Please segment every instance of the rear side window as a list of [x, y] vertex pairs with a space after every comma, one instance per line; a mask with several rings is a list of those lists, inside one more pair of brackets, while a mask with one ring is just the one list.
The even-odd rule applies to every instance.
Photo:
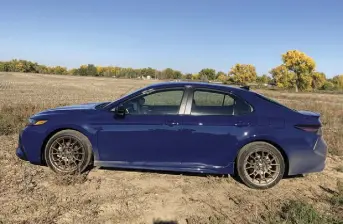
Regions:
[[225, 94], [214, 92], [199, 91], [195, 91], [194, 94], [194, 101], [196, 106], [226, 106], [233, 105], [233, 101], [234, 101], [230, 96]]
[[196, 90], [193, 95], [191, 111], [191, 115], [241, 115], [246, 114], [252, 112], [252, 107], [244, 101], [235, 96], [219, 92], [210, 91], [204, 90]]

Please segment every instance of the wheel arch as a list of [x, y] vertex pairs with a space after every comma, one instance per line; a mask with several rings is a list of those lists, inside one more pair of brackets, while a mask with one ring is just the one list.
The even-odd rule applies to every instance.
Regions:
[[44, 154], [45, 148], [50, 138], [57, 133], [66, 130], [71, 130], [79, 132], [84, 135], [89, 139], [92, 146], [93, 155], [94, 157], [94, 149], [93, 144], [87, 133], [84, 129], [76, 127], [68, 126], [64, 126], [66, 127], [61, 127], [50, 130], [44, 139], [40, 150], [40, 155], [41, 163], [42, 165], [46, 165], [45, 157]]
[[268, 143], [272, 145], [282, 154], [285, 164], [285, 171], [284, 175], [288, 175], [289, 169], [289, 160], [288, 156], [283, 148], [278, 144], [276, 142], [269, 139], [256, 139], [249, 141], [242, 145], [237, 152], [235, 158], [235, 167], [234, 165], [235, 173], [236, 173], [237, 162], [237, 158], [240, 150], [245, 146], [252, 143], [257, 142], [264, 142]]

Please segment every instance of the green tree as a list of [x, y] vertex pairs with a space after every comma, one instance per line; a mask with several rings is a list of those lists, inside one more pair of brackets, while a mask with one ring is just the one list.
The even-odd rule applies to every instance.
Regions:
[[187, 73], [186, 75], [185, 73], [185, 79], [190, 80], [192, 79], [192, 74], [191, 73]]
[[206, 69], [202, 69], [199, 73], [201, 80], [205, 81], [208, 80], [214, 80], [216, 77], [216, 73], [214, 69], [208, 68], [204, 68]]
[[326, 80], [321, 88], [323, 90], [334, 90], [335, 88], [334, 82], [333, 84], [332, 81]]
[[247, 64], [237, 64], [233, 66], [229, 72], [230, 78], [231, 76], [234, 83], [242, 85], [247, 84], [256, 80], [257, 76], [256, 69], [253, 65]]
[[47, 74], [48, 72], [48, 67], [44, 65], [38, 65], [37, 71], [39, 72], [37, 73], [43, 74]]
[[181, 72], [176, 70], [175, 72], [174, 70], [173, 79], [181, 79], [183, 75]]
[[200, 75], [197, 73], [192, 75], [192, 80], [200, 80]]
[[7, 72], [7, 66], [6, 62], [0, 62], [0, 72]]
[[295, 89], [297, 93], [299, 89], [303, 90], [307, 89], [311, 89], [312, 77], [311, 75], [314, 71], [316, 66], [315, 61], [304, 53], [300, 51], [296, 50], [291, 50], [286, 52], [286, 53], [282, 55], [283, 64], [287, 69], [295, 74]]
[[54, 67], [54, 74], [57, 74], [62, 75], [67, 74], [67, 68], [65, 67], [58, 66]]
[[312, 78], [311, 82], [312, 80], [311, 87], [314, 89], [321, 89], [324, 84], [326, 81], [326, 77], [324, 73], [318, 72], [313, 72], [312, 74]]
[[343, 73], [342, 75], [338, 75], [334, 77], [333, 77], [332, 81], [337, 88], [342, 89], [343, 89]]
[[272, 80], [271, 77], [265, 74], [261, 75], [263, 76], [257, 76], [256, 81], [257, 83], [261, 85], [265, 84], [269, 84], [271, 81]]
[[86, 65], [81, 65], [77, 72], [77, 75], [83, 76], [87, 76], [88, 75], [87, 70], [88, 66]]
[[174, 70], [170, 68], [168, 68], [164, 69], [161, 73], [161, 79], [173, 79], [174, 75]]
[[155, 74], [156, 70], [150, 67], [146, 68], [141, 69], [141, 75], [146, 77], [149, 76], [152, 78], [155, 78]]

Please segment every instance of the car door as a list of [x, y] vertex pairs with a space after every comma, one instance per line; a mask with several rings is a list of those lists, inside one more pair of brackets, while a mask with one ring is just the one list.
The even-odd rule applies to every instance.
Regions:
[[249, 129], [249, 123], [252, 107], [243, 100], [232, 94], [220, 92], [210, 89], [194, 89], [189, 96], [189, 103], [187, 106], [183, 122], [183, 130], [185, 142], [188, 153], [183, 158], [182, 163], [191, 166], [197, 166], [201, 165], [210, 168], [223, 168], [229, 165], [229, 163], [233, 162], [236, 155], [237, 144], [244, 136]]
[[141, 166], [166, 166], [177, 163], [181, 163], [180, 150], [181, 144], [178, 140], [181, 134], [182, 115], [185, 108], [184, 104], [187, 98], [185, 94], [184, 88], [167, 89], [148, 91], [121, 104], [126, 110], [125, 116], [119, 118], [111, 117], [106, 123], [102, 125], [102, 129], [98, 134], [98, 143], [100, 160], [109, 162], [113, 164], [125, 164]]

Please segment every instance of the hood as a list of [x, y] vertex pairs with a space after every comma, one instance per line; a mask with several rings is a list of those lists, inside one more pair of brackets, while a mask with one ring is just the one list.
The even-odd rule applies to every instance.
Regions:
[[102, 103], [87, 103], [87, 104], [71, 105], [67, 106], [63, 106], [52, 109], [48, 109], [51, 110], [55, 111], [58, 110], [80, 110], [95, 109], [96, 106]]

